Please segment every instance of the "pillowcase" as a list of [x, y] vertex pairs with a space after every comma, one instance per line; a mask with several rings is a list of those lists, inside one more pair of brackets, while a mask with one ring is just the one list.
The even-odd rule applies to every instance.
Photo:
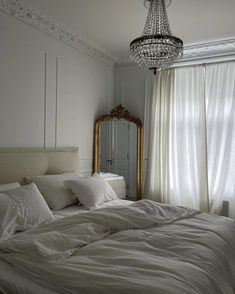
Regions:
[[117, 195], [116, 194], [108, 183], [103, 179], [99, 176], [95, 175], [96, 176], [86, 177], [80, 178], [76, 180], [67, 180], [64, 182], [66, 186], [70, 188], [75, 195], [77, 197], [81, 204], [83, 204], [85, 208], [89, 209], [93, 209], [97, 207], [101, 204], [105, 202], [118, 199]]
[[66, 180], [82, 178], [82, 175], [76, 172], [70, 172], [72, 173], [67, 173], [55, 175], [50, 175], [34, 176], [25, 178], [26, 184], [31, 182], [35, 183], [48, 205], [52, 210], [60, 210], [68, 206], [76, 204], [78, 200], [72, 193], [64, 184], [63, 182]]
[[0, 193], [0, 240], [7, 239], [16, 232], [21, 231], [27, 230], [38, 225], [39, 224], [46, 221], [51, 220], [54, 218], [50, 210], [35, 184], [30, 184], [13, 190], [5, 191], [4, 193]]
[[18, 188], [19, 187], [21, 187], [19, 183], [15, 182], [16, 183], [12, 183], [0, 185], [0, 192], [6, 191]]

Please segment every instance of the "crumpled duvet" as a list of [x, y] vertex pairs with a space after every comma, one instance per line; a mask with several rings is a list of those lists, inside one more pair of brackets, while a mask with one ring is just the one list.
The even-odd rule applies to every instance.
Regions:
[[60, 219], [47, 224], [43, 224], [32, 230], [18, 234], [11, 238], [0, 243], [0, 258], [13, 265], [28, 277], [44, 287], [60, 293], [99, 294], [127, 294], [131, 293], [156, 294], [233, 294], [233, 276], [231, 268], [234, 264], [235, 238], [235, 223], [230, 219], [202, 214], [195, 210], [167, 205], [160, 204], [149, 200], [143, 200], [125, 207], [112, 207]]

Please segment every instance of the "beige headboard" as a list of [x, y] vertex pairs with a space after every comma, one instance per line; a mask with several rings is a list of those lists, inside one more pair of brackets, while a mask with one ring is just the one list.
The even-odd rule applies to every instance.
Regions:
[[78, 160], [79, 162], [78, 148], [70, 148], [68, 149], [4, 149], [0, 149], [0, 184], [4, 184], [12, 182], [18, 182], [23, 183], [24, 177], [34, 175], [55, 174], [64, 173], [62, 172], [78, 171]]

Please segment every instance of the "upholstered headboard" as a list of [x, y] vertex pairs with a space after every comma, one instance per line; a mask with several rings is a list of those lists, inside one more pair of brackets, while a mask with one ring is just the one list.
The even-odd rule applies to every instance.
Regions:
[[4, 184], [12, 182], [18, 182], [23, 183], [24, 177], [34, 175], [55, 174], [64, 173], [62, 172], [78, 171], [78, 163], [79, 159], [78, 152], [78, 148], [70, 148], [66, 149], [4, 149], [0, 149], [0, 184]]

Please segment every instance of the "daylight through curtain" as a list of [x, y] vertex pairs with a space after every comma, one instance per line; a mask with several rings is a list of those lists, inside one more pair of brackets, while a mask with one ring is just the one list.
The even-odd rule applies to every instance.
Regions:
[[149, 110], [146, 114], [148, 122], [148, 135], [147, 145], [148, 153], [145, 186], [145, 197], [162, 202], [186, 206], [207, 211], [219, 212], [223, 200], [231, 200], [235, 198], [235, 87], [235, 62], [229, 63], [220, 63], [206, 66], [197, 66], [178, 68], [162, 72], [154, 78]]
[[208, 171], [209, 190], [211, 209], [212, 212], [219, 212], [223, 200], [229, 200], [231, 208], [235, 201], [235, 62], [225, 63], [206, 66], [206, 73], [205, 94], [207, 110], [207, 121]]

